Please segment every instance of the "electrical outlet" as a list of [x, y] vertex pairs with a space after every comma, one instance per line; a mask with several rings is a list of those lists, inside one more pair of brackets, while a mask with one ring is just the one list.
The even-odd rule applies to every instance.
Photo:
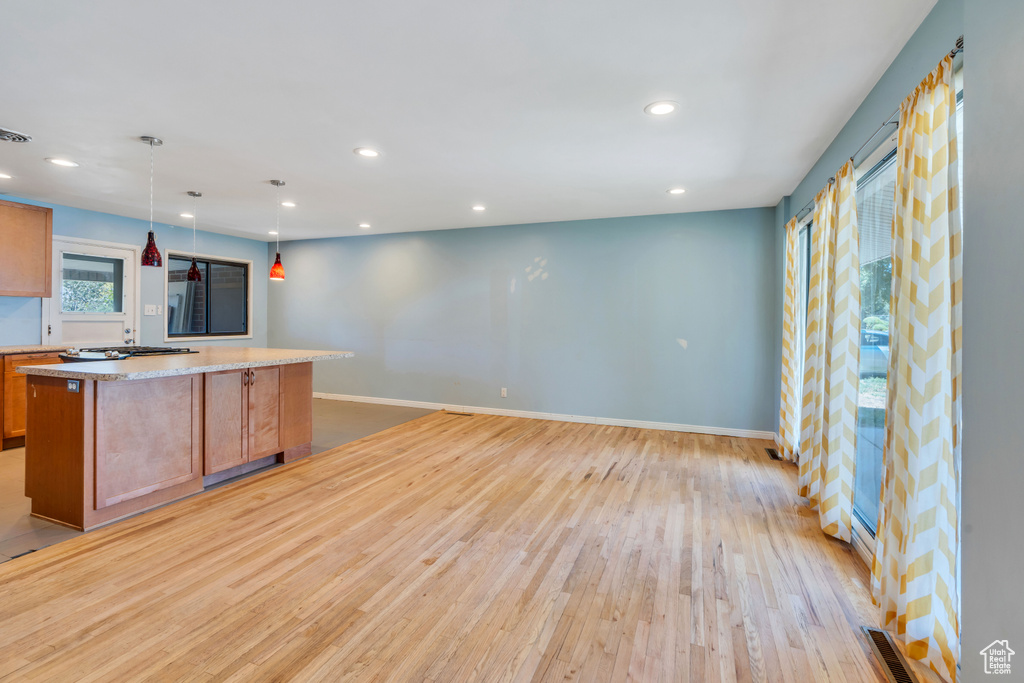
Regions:
[[501, 390], [501, 397], [503, 398], [507, 398], [507, 389], [506, 387], [502, 387]]
[[157, 305], [157, 312], [156, 310], [157, 315], [161, 315], [163, 314], [162, 309], [163, 308], [162, 305]]
[[149, 316], [153, 316], [157, 315], [157, 305], [144, 305], [144, 315]]

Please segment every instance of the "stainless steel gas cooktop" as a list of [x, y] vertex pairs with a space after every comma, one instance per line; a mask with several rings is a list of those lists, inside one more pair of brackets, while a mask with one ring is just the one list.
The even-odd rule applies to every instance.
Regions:
[[79, 349], [70, 349], [58, 356], [65, 362], [77, 362], [111, 360], [123, 360], [129, 358], [136, 357], [179, 354], [198, 353], [197, 351], [182, 347], [127, 346], [119, 347], [99, 347]]

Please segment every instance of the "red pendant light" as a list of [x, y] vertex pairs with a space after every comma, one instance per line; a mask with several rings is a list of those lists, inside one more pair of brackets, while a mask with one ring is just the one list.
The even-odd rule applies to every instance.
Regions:
[[269, 182], [277, 187], [276, 229], [275, 234], [277, 238], [277, 249], [275, 262], [270, 269], [269, 280], [285, 280], [285, 271], [281, 260], [281, 256], [279, 251], [280, 213], [280, 187], [285, 185], [285, 181], [281, 180], [272, 180]]
[[193, 226], [193, 255], [190, 267], [187, 274], [187, 282], [202, 282], [202, 275], [197, 265], [196, 256], [196, 227], [197, 201], [203, 194], [197, 191], [190, 191], [186, 194], [194, 198], [194, 206], [192, 214]]
[[161, 254], [156, 244], [155, 236], [153, 228], [153, 194], [154, 162], [153, 147], [162, 145], [163, 141], [158, 138], [151, 136], [143, 136], [139, 139], [150, 146], [151, 167], [150, 180], [150, 227], [147, 242], [142, 254], [141, 266], [147, 266], [162, 267], [162, 259]]
[[188, 269], [188, 274], [185, 279], [190, 283], [199, 283], [203, 282], [203, 273], [199, 271], [199, 267], [196, 263], [196, 257], [193, 255], [193, 263]]
[[142, 266], [149, 266], [162, 267], [162, 258], [159, 250], [156, 245], [154, 231], [150, 230], [148, 234], [148, 238], [147, 243], [142, 254]]
[[275, 262], [270, 270], [269, 279], [272, 280], [285, 280], [285, 273], [283, 265], [281, 261], [281, 256], [279, 252], [277, 252]]

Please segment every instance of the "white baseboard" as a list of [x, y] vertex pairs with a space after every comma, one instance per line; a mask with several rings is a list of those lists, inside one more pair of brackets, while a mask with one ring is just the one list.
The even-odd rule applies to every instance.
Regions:
[[652, 429], [703, 434], [772, 440], [777, 438], [774, 432], [689, 425], [673, 423], [573, 415], [472, 406], [462, 406], [431, 402], [349, 395], [320, 392], [314, 392], [314, 398], [440, 410], [557, 421]]

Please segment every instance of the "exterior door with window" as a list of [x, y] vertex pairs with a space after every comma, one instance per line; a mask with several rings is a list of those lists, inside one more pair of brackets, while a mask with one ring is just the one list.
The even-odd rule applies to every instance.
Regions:
[[136, 295], [139, 255], [134, 247], [73, 238], [53, 237], [52, 298], [43, 300], [42, 337], [45, 343], [72, 346], [111, 346], [138, 343]]

